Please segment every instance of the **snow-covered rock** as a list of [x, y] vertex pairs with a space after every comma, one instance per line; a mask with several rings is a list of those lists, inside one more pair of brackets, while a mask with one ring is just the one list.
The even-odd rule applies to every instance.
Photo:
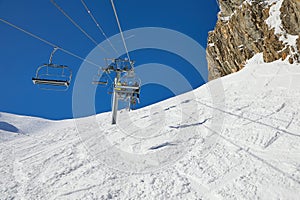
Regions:
[[298, 19], [300, 18], [300, 4], [299, 0], [219, 0], [220, 4], [220, 11], [218, 15], [218, 20], [215, 29], [209, 33], [208, 44], [215, 44], [213, 45], [207, 45], [207, 55], [209, 75], [209, 81], [240, 70], [245, 66], [246, 61], [258, 53], [263, 53], [264, 62], [272, 62], [281, 59], [286, 59], [291, 63], [300, 63], [300, 24]]

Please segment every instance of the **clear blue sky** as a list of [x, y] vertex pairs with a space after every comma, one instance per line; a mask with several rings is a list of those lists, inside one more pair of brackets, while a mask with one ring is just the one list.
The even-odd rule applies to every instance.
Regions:
[[[0, 21], [0, 42], [1, 46], [0, 53], [0, 88], [1, 92], [0, 103], [0, 112], [6, 112], [41, 117], [51, 119], [59, 119], [72, 118], [72, 84], [68, 92], [40, 91], [31, 81], [37, 67], [42, 64], [48, 62], [52, 47], [17, 30], [5, 24]], [[124, 31], [142, 27], [161, 27], [175, 30], [185, 34], [194, 39], [205, 48], [207, 40], [207, 33], [214, 28], [217, 18], [218, 7], [215, 1], [188, 0], [184, 1], [175, 0], [153, 0], [149, 1], [139, 0], [114, 0], [118, 12], [122, 27]], [[85, 58], [91, 50], [95, 48], [94, 44], [81, 32], [48, 0], [30, 0], [26, 1], [16, 0], [0, 0], [0, 17], [72, 52]], [[200, 76], [193, 73], [192, 69], [186, 61], [171, 53], [158, 50], [146, 49], [132, 52], [131, 56], [139, 65], [147, 63], [159, 63], [171, 66], [185, 76], [194, 88], [204, 83]], [[87, 13], [79, 0], [68, 1], [64, 0], [56, 0], [58, 4], [99, 43], [105, 40]], [[85, 1], [104, 30], [109, 37], [119, 33], [111, 5], [109, 0], [85, 0]], [[166, 88], [156, 85], [147, 85], [142, 88], [142, 102], [140, 106], [144, 106], [172, 96], [171, 92]], [[82, 61], [60, 51], [54, 57], [54, 63], [69, 65], [72, 69], [75, 77]], [[110, 110], [110, 95], [97, 93], [95, 106], [98, 113]], [[126, 42], [130, 43], [130, 39]]]

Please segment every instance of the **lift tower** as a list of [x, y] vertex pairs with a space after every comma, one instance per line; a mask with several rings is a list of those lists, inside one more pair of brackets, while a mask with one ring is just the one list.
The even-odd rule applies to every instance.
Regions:
[[[137, 78], [134, 72], [134, 61], [130, 61], [127, 59], [123, 59], [119, 58], [115, 59], [106, 58], [106, 67], [102, 68], [103, 74], [106, 78], [111, 72], [115, 72], [115, 77], [112, 86], [113, 90], [112, 95], [113, 95], [112, 104], [112, 124], [116, 124], [117, 118], [118, 104], [120, 100], [128, 103], [129, 111], [131, 108], [131, 106], [135, 105], [139, 100], [140, 88], [141, 82], [139, 78]], [[103, 85], [107, 85], [107, 80], [103, 80], [102, 81], [100, 77], [100, 81], [93, 81], [92, 84]]]

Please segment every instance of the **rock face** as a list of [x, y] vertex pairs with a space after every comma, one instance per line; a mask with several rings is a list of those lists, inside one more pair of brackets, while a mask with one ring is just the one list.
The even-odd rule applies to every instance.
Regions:
[[252, 57], [257, 53], [263, 53], [264, 61], [269, 62], [280, 59], [288, 59], [290, 63], [300, 62], [299, 49], [300, 51], [300, 0], [219, 0], [220, 10], [217, 23], [215, 29], [209, 33], [207, 49], [207, 56], [209, 75], [209, 81], [237, 71], [243, 68], [246, 61]]

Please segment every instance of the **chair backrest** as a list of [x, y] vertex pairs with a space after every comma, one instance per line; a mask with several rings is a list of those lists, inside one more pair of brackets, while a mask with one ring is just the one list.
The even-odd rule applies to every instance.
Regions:
[[72, 77], [72, 71], [68, 66], [62, 65], [49, 64], [46, 64], [39, 66], [36, 72], [36, 76], [32, 79], [33, 83], [37, 85], [43, 85], [39, 87], [40, 89], [49, 90], [63, 91], [67, 90], [70, 85]]

